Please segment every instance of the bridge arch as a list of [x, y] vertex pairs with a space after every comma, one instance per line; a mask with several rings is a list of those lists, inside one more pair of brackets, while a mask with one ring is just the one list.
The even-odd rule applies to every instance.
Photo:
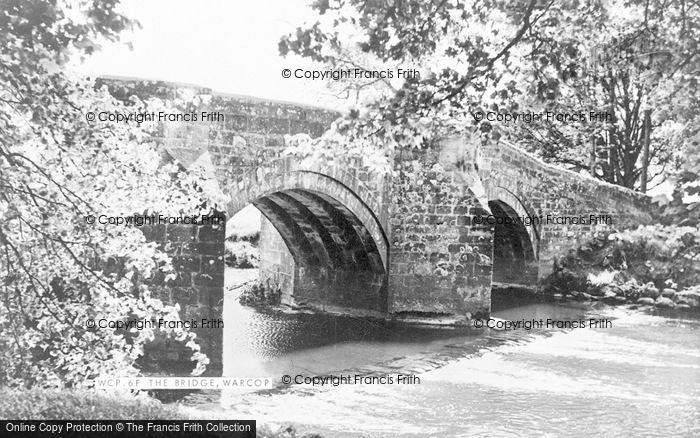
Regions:
[[528, 211], [521, 201], [514, 193], [507, 189], [499, 186], [492, 186], [487, 189], [489, 210], [496, 219], [494, 230], [493, 282], [529, 285], [535, 285], [537, 277], [537, 269], [539, 254], [539, 233], [534, 215]]
[[388, 243], [384, 229], [374, 210], [380, 206], [363, 183], [340, 169], [324, 168], [328, 174], [311, 168], [294, 168], [284, 161], [270, 166], [256, 168], [229, 188], [229, 193], [234, 195], [226, 207], [229, 218], [248, 204], [254, 205], [279, 233], [294, 261], [292, 284], [283, 292], [296, 304], [304, 304], [318, 308], [347, 308], [386, 312], [387, 306]]

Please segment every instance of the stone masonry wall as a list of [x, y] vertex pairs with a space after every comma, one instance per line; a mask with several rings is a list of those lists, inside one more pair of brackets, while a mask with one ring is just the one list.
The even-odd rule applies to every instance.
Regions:
[[294, 287], [295, 265], [293, 257], [281, 236], [268, 219], [261, 215], [261, 225], [259, 245], [260, 259], [259, 277], [262, 284], [269, 290], [279, 291], [281, 295], [281, 303], [287, 305], [294, 305]]
[[[199, 327], [193, 331], [197, 333], [201, 348], [209, 357], [214, 368], [220, 367], [220, 362], [223, 334], [223, 327], [218, 323], [209, 327], [202, 327], [202, 319], [213, 321], [221, 320], [223, 307], [224, 265], [224, 239], [225, 225], [222, 214], [222, 224], [192, 225], [155, 225], [142, 227], [145, 237], [149, 240], [157, 242], [160, 249], [172, 256], [172, 264], [178, 278], [166, 282], [161, 278], [154, 279], [154, 283], [161, 286], [156, 288], [160, 299], [169, 304], [179, 303], [181, 310], [180, 317], [184, 320], [195, 320]], [[174, 340], [162, 340], [166, 343], [161, 350], [167, 352], [166, 360], [186, 364], [192, 352]]]
[[441, 153], [440, 146], [430, 150], [402, 150], [396, 156], [397, 175], [393, 179], [392, 191], [391, 248], [389, 288], [391, 312], [426, 313], [457, 315], [487, 315], [490, 310], [490, 288], [492, 263], [493, 228], [489, 225], [477, 225], [472, 223], [473, 216], [487, 213], [471, 191], [469, 186], [455, 174], [448, 172], [440, 165]]
[[527, 213], [533, 216], [596, 216], [611, 216], [612, 224], [601, 222], [590, 225], [564, 224], [537, 224], [535, 228], [539, 242], [535, 242], [539, 249], [539, 279], [543, 278], [550, 274], [555, 260], [595, 235], [649, 223], [653, 220], [652, 210], [649, 197], [634, 191], [586, 177], [545, 163], [509, 143], [502, 141], [496, 144], [488, 144], [482, 147], [483, 159], [480, 173], [488, 192], [497, 187], [513, 194], [522, 204]]

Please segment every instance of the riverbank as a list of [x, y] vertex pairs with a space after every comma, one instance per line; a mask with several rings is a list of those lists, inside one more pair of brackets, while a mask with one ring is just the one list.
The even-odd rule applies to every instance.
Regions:
[[[86, 389], [50, 389], [40, 388], [24, 389], [0, 387], [0, 420], [106, 420], [113, 419], [126, 421], [131, 420], [212, 420], [210, 413], [175, 403], [166, 404], [143, 393], [108, 393], [103, 391]], [[260, 438], [321, 438], [316, 433], [299, 433], [294, 427], [289, 425], [274, 427], [258, 424], [256, 436]]]
[[572, 290], [553, 294], [551, 299], [558, 300], [589, 301], [602, 301], [611, 305], [630, 304], [641, 307], [647, 307], [661, 309], [677, 309], [700, 313], [700, 285], [679, 291], [673, 288], [658, 288], [652, 283], [641, 285], [632, 279], [623, 283], [597, 284], [592, 284], [583, 291]]
[[185, 419], [185, 412], [175, 405], [164, 404], [144, 394], [135, 395], [127, 392], [110, 394], [102, 391], [85, 389], [76, 389], [18, 388], [0, 387], [0, 419], [17, 419], [28, 420], [32, 419], [53, 420], [72, 419], [76, 420], [97, 419], [148, 420], [163, 419]]
[[[595, 432], [607, 436], [624, 435], [627, 430], [644, 436], [693, 435], [700, 431], [696, 415], [700, 408], [691, 394], [700, 390], [700, 336], [700, 320], [676, 316], [678, 309], [660, 309], [667, 315], [658, 315], [654, 309], [594, 302], [528, 303], [524, 301], [496, 308], [492, 317], [507, 320], [542, 318], [567, 321], [590, 317], [611, 319], [613, 327], [602, 329], [484, 331], [480, 334], [451, 336], [447, 330], [400, 335], [395, 328], [379, 327], [372, 323], [305, 314], [300, 324], [297, 315], [264, 313], [248, 309], [242, 322], [250, 327], [241, 340], [228, 339], [237, 364], [252, 365], [259, 376], [389, 375], [404, 374], [417, 376], [421, 383], [412, 385], [289, 385], [269, 391], [238, 394], [225, 404], [220, 394], [164, 405], [152, 399], [134, 405], [133, 399], [102, 397], [97, 392], [55, 391], [8, 395], [0, 390], [0, 412], [4, 418], [243, 419], [257, 419], [260, 437], [308, 438], [338, 436], [455, 436], [524, 434], [566, 436]], [[253, 345], [257, 358], [249, 358], [243, 348]], [[15, 406], [32, 412], [11, 411]], [[319, 326], [308, 321], [323, 321]]]
[[601, 301], [609, 304], [631, 304], [662, 309], [677, 309], [700, 313], [700, 230], [696, 227], [681, 227], [654, 225], [602, 236], [590, 240], [555, 263], [552, 274], [545, 279], [542, 287], [545, 295], [556, 300]]

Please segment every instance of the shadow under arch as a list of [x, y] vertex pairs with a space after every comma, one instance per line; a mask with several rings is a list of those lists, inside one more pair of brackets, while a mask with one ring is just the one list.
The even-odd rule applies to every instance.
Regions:
[[[501, 189], [498, 197], [494, 199], [493, 194], [489, 198], [488, 204], [495, 221], [494, 231], [493, 256], [493, 283], [532, 286], [536, 285], [538, 272], [538, 251], [539, 241], [535, 218], [526, 211], [517, 198], [505, 189]], [[509, 202], [502, 198], [507, 198]]]
[[[281, 170], [273, 172], [257, 172], [231, 190], [234, 195], [226, 208], [229, 218], [249, 203], [254, 205], [274, 228], [293, 258], [293, 267], [274, 261], [261, 266], [261, 279], [271, 288], [278, 288], [285, 303], [325, 310], [362, 310], [373, 312], [386, 313], [388, 308], [387, 281], [388, 245], [386, 235], [380, 222], [367, 201], [373, 202], [368, 196], [362, 199], [356, 191], [366, 192], [359, 181], [354, 181], [345, 175], [346, 181], [340, 181], [335, 177], [308, 170]], [[261, 251], [273, 244], [262, 240], [274, 240], [275, 236], [264, 229], [261, 235]], [[281, 273], [288, 279], [281, 280]]]

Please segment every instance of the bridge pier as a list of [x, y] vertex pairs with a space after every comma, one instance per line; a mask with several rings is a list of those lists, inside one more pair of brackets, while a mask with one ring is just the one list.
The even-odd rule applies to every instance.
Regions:
[[[196, 328], [192, 330], [197, 334], [197, 340], [202, 350], [210, 359], [210, 368], [214, 370], [222, 369], [223, 324], [217, 323], [223, 320], [224, 278], [224, 253], [225, 223], [218, 224], [200, 225], [166, 224], [141, 227], [147, 240], [156, 242], [159, 248], [171, 256], [175, 278], [166, 281], [163, 275], [159, 274], [149, 281], [156, 297], [168, 304], [178, 304], [180, 308], [180, 317], [182, 321], [196, 322]], [[182, 342], [167, 338], [156, 338], [146, 353], [150, 359], [171, 369], [188, 371], [192, 369], [190, 362], [192, 351]], [[206, 321], [215, 323], [206, 327]]]
[[391, 240], [389, 279], [390, 313], [395, 314], [449, 316], [458, 318], [487, 316], [490, 311], [490, 289], [492, 270], [493, 231], [491, 224], [474, 222], [474, 217], [480, 217], [488, 213], [472, 191], [467, 178], [447, 164], [440, 147], [424, 150], [402, 150], [395, 159], [395, 165], [398, 170], [392, 181]]

